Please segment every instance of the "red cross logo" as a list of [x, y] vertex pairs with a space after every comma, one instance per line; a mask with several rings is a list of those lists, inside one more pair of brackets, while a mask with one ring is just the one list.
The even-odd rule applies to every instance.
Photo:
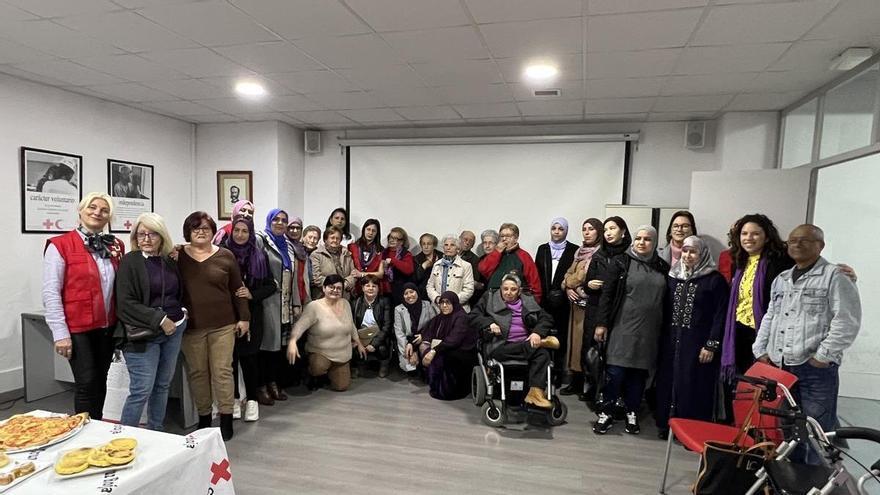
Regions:
[[229, 463], [228, 459], [224, 459], [218, 464], [213, 462], [211, 468], [212, 475], [211, 482], [212, 485], [216, 485], [221, 479], [228, 481], [231, 479], [231, 473], [229, 470], [230, 463]]
[[126, 220], [125, 224], [124, 222], [124, 226], [126, 229], [130, 229], [132, 225], [133, 224], [129, 221], [131, 220]]
[[47, 219], [41, 224], [43, 225], [45, 229], [50, 230], [54, 224], [54, 222], [49, 219]]

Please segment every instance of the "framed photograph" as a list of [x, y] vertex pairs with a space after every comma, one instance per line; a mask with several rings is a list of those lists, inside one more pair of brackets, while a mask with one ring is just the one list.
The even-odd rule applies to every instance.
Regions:
[[231, 220], [233, 205], [240, 200], [246, 200], [253, 201], [252, 171], [217, 171], [217, 178], [218, 219], [223, 220]]
[[82, 156], [72, 154], [32, 148], [22, 147], [20, 156], [21, 198], [21, 233], [59, 233], [76, 228], [78, 221], [78, 205], [82, 197]]
[[154, 211], [154, 167], [150, 165], [112, 159], [108, 159], [108, 191], [114, 203], [114, 213], [110, 223], [111, 232], [120, 233], [129, 232], [141, 213]]

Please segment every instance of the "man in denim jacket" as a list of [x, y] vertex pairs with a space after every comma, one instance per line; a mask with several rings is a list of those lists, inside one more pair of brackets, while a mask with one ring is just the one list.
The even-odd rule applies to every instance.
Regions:
[[854, 341], [860, 328], [861, 310], [859, 294], [855, 283], [837, 267], [819, 256], [825, 245], [823, 230], [813, 225], [805, 224], [794, 229], [788, 237], [788, 253], [796, 263], [794, 267], [781, 273], [772, 283], [771, 302], [761, 324], [752, 351], [759, 361], [773, 363], [796, 375], [799, 379], [794, 392], [797, 401], [805, 413], [817, 420], [826, 432], [835, 429], [837, 422], [838, 371], [844, 352]]

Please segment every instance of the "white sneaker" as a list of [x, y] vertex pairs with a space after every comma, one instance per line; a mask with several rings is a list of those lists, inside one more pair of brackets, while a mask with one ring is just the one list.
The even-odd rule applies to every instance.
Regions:
[[245, 408], [244, 421], [249, 422], [257, 421], [259, 418], [259, 406], [257, 401], [253, 400], [247, 400]]
[[242, 419], [241, 418], [242, 414], [241, 409], [241, 401], [237, 399], [234, 399], [233, 404], [233, 411], [232, 415], [234, 420]]

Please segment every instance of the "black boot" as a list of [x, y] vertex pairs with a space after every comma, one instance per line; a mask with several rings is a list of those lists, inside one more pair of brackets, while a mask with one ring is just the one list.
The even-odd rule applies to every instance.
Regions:
[[559, 393], [562, 395], [583, 395], [584, 379], [583, 374], [579, 373], [573, 373], [571, 376], [571, 380], [567, 386], [561, 389]]
[[220, 424], [221, 434], [224, 441], [229, 441], [233, 436], [233, 421], [232, 414], [220, 414]]
[[208, 428], [212, 426], [212, 417], [211, 413], [206, 415], [199, 415], [198, 429]]

